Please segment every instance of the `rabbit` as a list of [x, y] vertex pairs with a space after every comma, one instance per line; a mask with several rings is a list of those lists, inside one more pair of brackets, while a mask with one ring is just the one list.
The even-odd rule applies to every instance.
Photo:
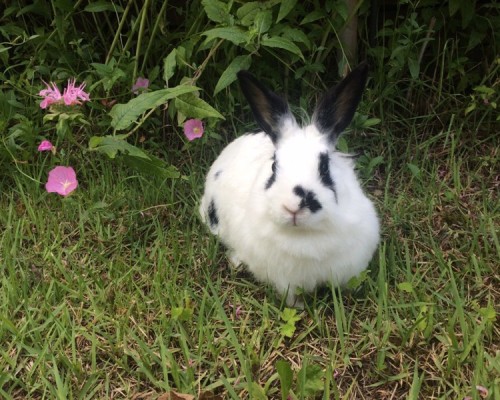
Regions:
[[202, 220], [227, 248], [230, 263], [234, 265], [244, 264], [257, 280], [270, 283], [285, 297], [287, 306], [303, 307], [303, 303], [296, 295], [297, 288], [309, 293], [319, 285], [331, 284], [335, 287], [345, 285], [349, 279], [366, 269], [379, 244], [379, 220], [374, 205], [365, 195], [355, 174], [353, 157], [336, 150], [335, 145], [338, 137], [352, 120], [366, 83], [368, 71], [367, 63], [361, 63], [337, 85], [326, 92], [317, 105], [312, 117], [312, 123], [304, 127], [299, 126], [291, 113], [287, 101], [267, 88], [248, 71], [242, 70], [237, 75], [241, 89], [262, 132], [243, 134], [227, 145], [209, 169], [199, 209]]

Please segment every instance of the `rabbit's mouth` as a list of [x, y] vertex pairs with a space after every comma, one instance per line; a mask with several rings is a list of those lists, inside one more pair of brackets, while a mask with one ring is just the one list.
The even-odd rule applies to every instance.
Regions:
[[285, 216], [287, 223], [295, 227], [300, 226], [302, 226], [307, 213], [307, 209], [303, 208], [300, 208], [293, 210], [284, 205], [283, 208], [286, 212]]

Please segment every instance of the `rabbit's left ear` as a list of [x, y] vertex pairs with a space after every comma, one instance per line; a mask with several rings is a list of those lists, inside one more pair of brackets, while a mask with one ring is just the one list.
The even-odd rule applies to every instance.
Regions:
[[249, 103], [255, 118], [257, 122], [264, 132], [268, 134], [272, 141], [276, 144], [279, 139], [282, 126], [286, 120], [295, 120], [291, 114], [286, 100], [267, 88], [250, 73], [247, 71], [243, 70], [238, 72], [237, 76], [243, 93]]
[[320, 132], [327, 135], [331, 143], [335, 143], [338, 137], [350, 123], [353, 117], [360, 100], [366, 83], [368, 72], [368, 66], [366, 62], [363, 62], [354, 69], [337, 85], [326, 92], [317, 105], [313, 115], [313, 122]]

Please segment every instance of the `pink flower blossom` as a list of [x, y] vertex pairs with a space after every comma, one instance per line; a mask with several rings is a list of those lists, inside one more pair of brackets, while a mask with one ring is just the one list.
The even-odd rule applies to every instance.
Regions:
[[64, 91], [62, 96], [65, 104], [69, 106], [82, 103], [78, 100], [86, 101], [90, 100], [89, 94], [84, 91], [85, 83], [83, 83], [79, 86], [75, 86], [75, 80], [68, 79], [68, 85]]
[[89, 94], [84, 91], [85, 83], [84, 83], [79, 86], [75, 86], [75, 79], [68, 79], [68, 84], [64, 91], [62, 95], [60, 91], [56, 85], [52, 81], [50, 84], [46, 84], [47, 88], [40, 91], [38, 94], [44, 98], [39, 106], [44, 109], [53, 104], [58, 104], [63, 103], [69, 106], [77, 104], [81, 104], [81, 101], [89, 101], [90, 99]]
[[204, 132], [203, 122], [201, 120], [197, 119], [190, 119], [185, 122], [184, 127], [184, 133], [188, 140], [191, 141], [202, 136]]
[[62, 98], [62, 96], [57, 86], [52, 82], [51, 81], [50, 85], [46, 83], [46, 89], [41, 90], [39, 93], [40, 96], [44, 97], [44, 98], [40, 104], [40, 108], [44, 109], [51, 105], [52, 104], [60, 102]]
[[51, 151], [53, 148], [53, 146], [51, 142], [47, 140], [43, 140], [38, 147], [38, 151]]
[[45, 186], [47, 192], [55, 192], [63, 196], [67, 196], [68, 195], [77, 188], [78, 184], [76, 177], [76, 173], [72, 167], [57, 166], [49, 172], [48, 180]]
[[132, 87], [132, 91], [134, 94], [138, 94], [139, 92], [144, 91], [149, 87], [149, 80], [145, 78], [139, 77], [138, 77], [136, 82]]

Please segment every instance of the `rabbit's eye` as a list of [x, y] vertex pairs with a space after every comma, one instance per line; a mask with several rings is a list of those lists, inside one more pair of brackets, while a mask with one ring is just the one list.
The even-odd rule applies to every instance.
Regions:
[[268, 180], [267, 181], [265, 187], [265, 189], [269, 189], [272, 186], [276, 179], [277, 162], [275, 156], [273, 158], [273, 162], [271, 167], [272, 171], [272, 173]]

